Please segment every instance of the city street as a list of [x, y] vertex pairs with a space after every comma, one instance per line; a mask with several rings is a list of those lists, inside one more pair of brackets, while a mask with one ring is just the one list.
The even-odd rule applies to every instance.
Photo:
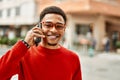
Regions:
[[[82, 73], [83, 77], [83, 80], [120, 80], [120, 75], [119, 77], [120, 71], [120, 54], [112, 53], [101, 53], [97, 54], [95, 56], [91, 57], [87, 55], [79, 54], [81, 62], [82, 71], [83, 75]], [[3, 55], [8, 49], [9, 48], [0, 48], [0, 54]], [[13, 80], [17, 80], [17, 77], [13, 78], [15, 79], [11, 79]]]
[[81, 60], [82, 69], [83, 73], [83, 80], [120, 80], [120, 74], [119, 76], [120, 72], [120, 55], [116, 54], [118, 55], [115, 54], [107, 53], [103, 53], [99, 54], [93, 57], [84, 56], [80, 56]]
[[0, 47], [0, 56], [1, 56], [9, 49], [11, 49], [9, 47], [5, 46], [1, 47], [1, 44]]

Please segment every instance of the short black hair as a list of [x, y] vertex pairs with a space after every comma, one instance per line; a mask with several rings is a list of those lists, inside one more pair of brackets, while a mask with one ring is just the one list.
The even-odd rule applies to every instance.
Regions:
[[66, 25], [67, 19], [66, 15], [62, 9], [56, 6], [48, 6], [50, 7], [46, 7], [40, 14], [40, 22], [41, 22], [45, 15], [51, 13], [53, 13], [58, 14], [62, 16], [65, 22]]

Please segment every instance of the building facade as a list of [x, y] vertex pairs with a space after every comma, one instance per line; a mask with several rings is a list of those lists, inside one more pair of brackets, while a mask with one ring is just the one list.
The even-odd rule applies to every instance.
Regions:
[[38, 15], [42, 9], [47, 6], [53, 5], [61, 7], [66, 13], [68, 17], [68, 21], [66, 35], [65, 33], [66, 42], [68, 42], [69, 46], [75, 46], [75, 45], [80, 43], [80, 36], [81, 36], [87, 39], [91, 38], [95, 38], [96, 42], [96, 50], [101, 50], [103, 49], [102, 40], [106, 34], [110, 39], [111, 43], [111, 47], [112, 49], [113, 36], [117, 36], [117, 39], [120, 39], [119, 37], [120, 35], [120, 9], [120, 0], [43, 0], [36, 0], [36, 1], [39, 5], [37, 11]]
[[[68, 47], [79, 46], [82, 44], [89, 44], [91, 40], [91, 38], [96, 40], [96, 50], [102, 50], [103, 46], [102, 44], [102, 40], [106, 34], [110, 38], [111, 44], [111, 49], [113, 45], [113, 39], [115, 35], [118, 41], [120, 38], [120, 28], [119, 30], [120, 24], [120, 10], [119, 12], [120, 6], [120, 0], [0, 0], [0, 6], [1, 4], [0, 11], [0, 36], [6, 36], [6, 35], [10, 38], [8, 39], [12, 39], [16, 36], [20, 37], [20, 36], [24, 37], [29, 28], [30, 28], [35, 24], [38, 22], [39, 15], [42, 10], [47, 6], [53, 6], [53, 5], [61, 7], [65, 12], [67, 15], [68, 19], [67, 23], [67, 27], [64, 38], [66, 43]], [[81, 41], [81, 38], [83, 38], [86, 40]], [[15, 33], [20, 33], [18, 34]]]
[[36, 21], [36, 6], [34, 0], [0, 0], [0, 6], [1, 4], [0, 11], [0, 36], [6, 36], [10, 39], [12, 39], [16, 37], [16, 36], [20, 37], [21, 36], [25, 36], [25, 34], [30, 26], [34, 24]]

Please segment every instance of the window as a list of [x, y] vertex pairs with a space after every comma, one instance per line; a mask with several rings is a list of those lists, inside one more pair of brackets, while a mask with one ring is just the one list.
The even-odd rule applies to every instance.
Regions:
[[16, 16], [19, 16], [20, 14], [20, 7], [16, 7]]
[[77, 35], [83, 34], [84, 35], [88, 34], [87, 33], [87, 32], [91, 32], [90, 26], [86, 24], [87, 25], [83, 24], [76, 24], [76, 30], [75, 31]]
[[0, 10], [0, 17], [2, 17], [2, 10]]
[[117, 5], [117, 3], [118, 5], [117, 0], [93, 0], [96, 1], [101, 2], [113, 5]]
[[7, 16], [9, 17], [11, 13], [11, 10], [9, 8], [7, 11]]

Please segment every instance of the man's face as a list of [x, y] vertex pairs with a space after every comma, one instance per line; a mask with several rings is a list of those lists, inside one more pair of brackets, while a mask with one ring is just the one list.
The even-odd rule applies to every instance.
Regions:
[[42, 20], [41, 22], [42, 26], [42, 30], [43, 30], [45, 37], [43, 40], [43, 41], [46, 45], [53, 46], [57, 45], [60, 40], [64, 34], [65, 28], [65, 22], [62, 16], [57, 14], [46, 14]]

